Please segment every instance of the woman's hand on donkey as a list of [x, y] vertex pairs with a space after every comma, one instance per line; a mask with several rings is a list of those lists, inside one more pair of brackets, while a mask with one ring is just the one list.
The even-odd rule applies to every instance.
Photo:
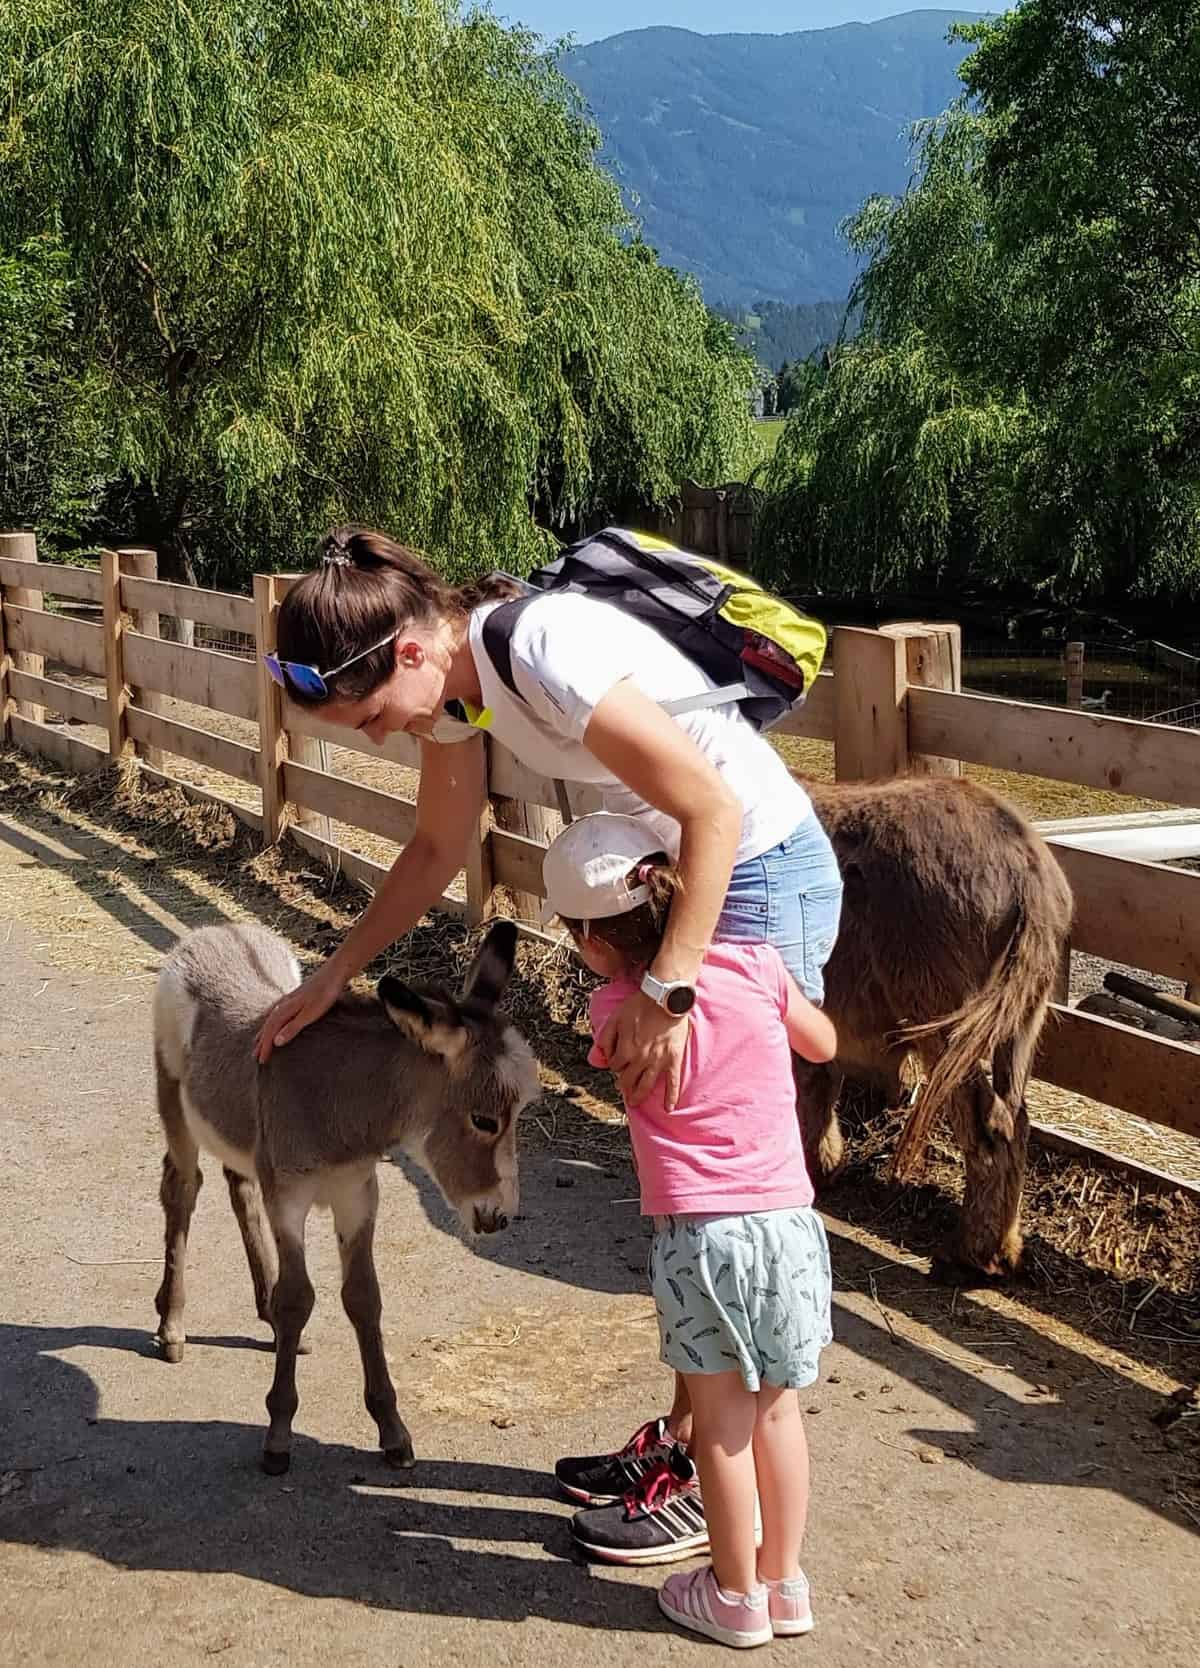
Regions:
[[339, 998], [345, 987], [345, 982], [338, 970], [328, 964], [312, 975], [298, 987], [276, 1002], [264, 1018], [256, 1038], [255, 1055], [260, 1065], [267, 1064], [275, 1047], [285, 1045], [306, 1028], [324, 1016]]

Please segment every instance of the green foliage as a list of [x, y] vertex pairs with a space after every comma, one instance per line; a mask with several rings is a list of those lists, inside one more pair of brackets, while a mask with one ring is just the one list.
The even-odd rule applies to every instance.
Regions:
[[965, 65], [966, 97], [921, 133], [921, 179], [901, 200], [869, 200], [848, 228], [852, 245], [868, 262], [855, 294], [863, 314], [863, 334], [837, 350], [828, 374], [814, 378], [766, 477], [770, 501], [760, 526], [760, 560], [777, 575], [845, 589], [868, 586], [1022, 582], [1068, 600], [1087, 594], [1195, 593], [1200, 587], [1200, 66], [1195, 50], [1194, 5], [1177, 0], [1098, 8], [1081, 0], [1031, 0], [998, 22], [965, 31], [978, 48]]
[[[267, 561], [293, 566], [316, 531], [343, 515], [378, 522], [439, 555], [450, 572], [534, 562], [546, 544], [533, 516], [550, 525], [668, 499], [686, 475], [720, 478], [744, 464], [751, 443], [745, 396], [752, 366], [695, 290], [631, 237], [616, 187], [595, 163], [596, 136], [571, 89], [531, 36], [440, 0], [208, 0], [200, 11], [179, 0], [0, 0], [0, 51], [7, 117], [0, 131], [0, 252], [19, 268], [41, 243], [56, 251], [61, 325], [37, 351], [89, 389], [89, 470], [104, 483], [94, 530], [157, 545], [169, 569], [225, 580]], [[49, 493], [26, 510], [44, 521], [55, 512]]]
[[755, 438], [760, 461], [766, 461], [773, 455], [785, 429], [785, 421], [779, 417], [766, 417], [755, 422]]
[[0, 496], [8, 525], [26, 525], [39, 521], [50, 538], [71, 541], [90, 514], [102, 484], [92, 466], [98, 443], [98, 389], [76, 361], [67, 262], [63, 250], [51, 237], [30, 240], [11, 255], [0, 253]]

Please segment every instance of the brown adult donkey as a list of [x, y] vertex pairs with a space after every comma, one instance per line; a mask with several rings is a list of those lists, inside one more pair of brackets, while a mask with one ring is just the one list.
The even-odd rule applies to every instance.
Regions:
[[156, 1300], [165, 1360], [179, 1363], [184, 1352], [184, 1264], [189, 1223], [201, 1182], [200, 1149], [221, 1161], [250, 1266], [258, 1313], [275, 1331], [276, 1367], [266, 1406], [271, 1419], [261, 1462], [270, 1475], [287, 1471], [296, 1408], [295, 1361], [315, 1297], [305, 1267], [304, 1224], [313, 1205], [332, 1209], [342, 1264], [342, 1300], [359, 1338], [367, 1402], [387, 1462], [400, 1468], [414, 1461], [410, 1435], [399, 1415], [380, 1334], [381, 1302], [373, 1255], [378, 1158], [397, 1145], [430, 1173], [470, 1234], [503, 1229], [518, 1205], [516, 1134], [519, 1111], [537, 1092], [536, 1067], [527, 1044], [496, 1010], [512, 970], [517, 940], [512, 922], [492, 926], [458, 996], [417, 992], [391, 976], [380, 982], [377, 998], [348, 997], [260, 1068], [252, 1044], [263, 1014], [301, 979], [298, 964], [284, 941], [258, 926], [228, 925], [202, 929], [186, 937], [166, 959], [157, 984], [154, 1015], [158, 1106], [167, 1141], [160, 1194], [166, 1217], [166, 1270]]
[[818, 816], [830, 835], [846, 885], [840, 933], [825, 972], [826, 1007], [838, 1031], [839, 1054], [833, 1067], [796, 1064], [806, 1148], [818, 1181], [835, 1173], [844, 1155], [836, 1108], [842, 1074], [879, 1085], [894, 1106], [903, 1099], [902, 1081], [909, 1058], [928, 1080], [899, 1140], [894, 1172], [903, 1179], [919, 1176], [931, 1126], [944, 1111], [965, 1158], [965, 1186], [958, 1231], [934, 1266], [946, 1278], [1001, 1277], [1015, 1269], [1021, 1256], [1020, 1212], [1028, 1128], [1025, 1094], [1048, 1006], [1067, 952], [1073, 905], [1069, 886], [1050, 849], [1024, 816], [991, 791], [964, 778], [916, 778], [877, 783], [807, 783]]

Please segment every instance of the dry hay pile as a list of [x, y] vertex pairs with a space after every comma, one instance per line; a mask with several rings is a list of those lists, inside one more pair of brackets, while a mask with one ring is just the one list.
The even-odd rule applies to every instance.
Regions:
[[[1013, 1293], [1057, 1319], [1180, 1378], [1200, 1379], [1200, 1191], [1147, 1188], [1137, 1178], [1032, 1145], [1023, 1207], [1026, 1253]], [[944, 1129], [934, 1134], [921, 1184], [905, 1186], [891, 1182], [887, 1171], [904, 1114], [882, 1109], [863, 1091], [851, 1087], [843, 1099], [843, 1123], [847, 1137], [847, 1166], [821, 1200], [838, 1214], [920, 1256], [933, 1256], [953, 1227], [964, 1184], [961, 1156]]]

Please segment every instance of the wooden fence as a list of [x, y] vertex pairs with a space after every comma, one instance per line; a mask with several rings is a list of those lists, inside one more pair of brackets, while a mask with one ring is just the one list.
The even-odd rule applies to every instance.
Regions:
[[[151, 551], [106, 552], [97, 569], [40, 563], [31, 534], [0, 533], [0, 708], [3, 738], [79, 773], [130, 754], [154, 775], [165, 776], [163, 754], [175, 754], [261, 790], [262, 813], [230, 804], [271, 845], [286, 825], [304, 848], [339, 863], [348, 875], [376, 885], [383, 867], [334, 843], [321, 819], [330, 818], [404, 843], [415, 825], [415, 802], [331, 773], [324, 767], [323, 742], [417, 768], [418, 744], [399, 734], [380, 748], [291, 704], [265, 673], [260, 654], [273, 645], [279, 602], [291, 579], [258, 575], [252, 598], [159, 583]], [[916, 624], [835, 631], [831, 665], [783, 732], [833, 743], [838, 778], [871, 779], [906, 773], [957, 774], [962, 760], [1186, 806], [1200, 801], [1200, 732], [961, 693], [961, 641], [957, 626]], [[1200, 874], [1055, 844], [1076, 899], [1073, 948], [1200, 985]], [[1061, 1087], [1200, 1137], [1200, 1050], [1059, 1004], [1043, 1044], [1037, 1075]], [[540, 898], [543, 840], [513, 830], [512, 805], [529, 811], [516, 821], [534, 829], [557, 804], [553, 782], [524, 768], [508, 750], [484, 737], [461, 745], [483, 750], [492, 800], [465, 865], [465, 903], [448, 895], [444, 905], [476, 922], [487, 917], [496, 886]], [[254, 637], [255, 661], [158, 639], [158, 622], [166, 614]], [[164, 695], [258, 723], [256, 747], [164, 714]], [[44, 722], [46, 707], [107, 732], [101, 747]], [[97, 624], [48, 612], [46, 595], [99, 605]], [[45, 658], [103, 682], [104, 693], [45, 678]]]
[[676, 509], [669, 518], [663, 518], [659, 528], [677, 545], [700, 554], [710, 555], [744, 569], [749, 563], [754, 524], [760, 493], [743, 482], [732, 482], [716, 487], [704, 487], [689, 479], [683, 483]]

